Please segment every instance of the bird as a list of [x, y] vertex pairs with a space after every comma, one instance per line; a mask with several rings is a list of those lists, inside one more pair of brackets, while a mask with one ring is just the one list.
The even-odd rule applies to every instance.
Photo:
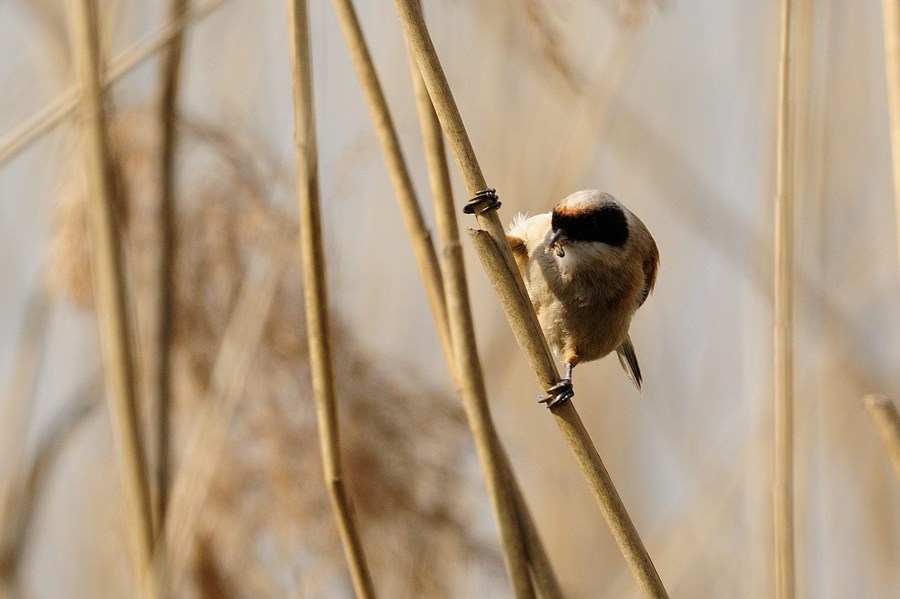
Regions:
[[507, 238], [539, 321], [548, 342], [565, 364], [566, 377], [546, 391], [548, 395], [538, 399], [550, 408], [574, 397], [572, 378], [574, 367], [582, 362], [597, 360], [615, 351], [625, 372], [640, 391], [642, 374], [629, 330], [633, 315], [655, 288], [660, 253], [655, 241], [642, 221], [609, 193], [596, 190], [582, 190], [565, 197], [549, 212], [530, 217], [520, 213], [506, 230]]

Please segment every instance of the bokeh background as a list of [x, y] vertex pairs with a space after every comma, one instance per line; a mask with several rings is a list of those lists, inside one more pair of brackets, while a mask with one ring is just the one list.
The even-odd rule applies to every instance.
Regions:
[[[425, 1], [433, 37], [488, 182], [502, 196], [501, 218], [544, 211], [573, 190], [596, 187], [612, 193], [643, 219], [661, 247], [657, 289], [637, 315], [631, 330], [646, 378], [643, 393], [636, 392], [613, 357], [578, 367], [576, 404], [672, 597], [719, 598], [772, 597], [772, 263], [779, 2], [612, 0]], [[188, 27], [180, 98], [173, 462], [176, 480], [207, 463], [214, 474], [189, 536], [179, 597], [349, 597], [353, 595], [322, 480], [307, 366], [299, 264], [296, 235], [291, 77], [284, 2], [228, 0]], [[861, 402], [866, 393], [898, 394], [898, 271], [880, 2], [798, 1], [796, 115], [796, 513], [798, 597], [831, 599], [900, 597], [900, 487]], [[348, 475], [376, 585], [383, 597], [506, 597], [510, 594], [483, 480], [442, 353], [369, 117], [329, 1], [310, 1], [323, 214]], [[0, 500], [0, 591], [12, 597], [111, 598], [133, 596], [115, 455], [103, 389], [84, 223], [84, 160], [74, 116], [52, 128], [0, 166]], [[480, 346], [494, 418], [568, 597], [638, 598], [638, 591], [554, 421], [535, 401], [538, 390], [478, 263], [464, 242]], [[152, 57], [110, 87], [111, 128], [127, 198], [122, 217], [143, 374], [151, 370], [157, 246], [159, 60]], [[0, 137], [75, 86], [64, 1], [6, 0], [0, 3]], [[406, 49], [392, 2], [356, 2], [426, 214], [431, 211]], [[251, 366], [237, 385], [238, 408], [220, 423], [223, 442], [193, 460], [188, 438], [223, 384], [215, 368], [229, 330]], [[117, 57], [165, 26], [166, 2], [101, 1], [102, 31], [108, 56]], [[263, 324], [257, 344], [240, 333], [254, 320]], [[146, 419], [152, 420], [150, 384], [143, 380]], [[454, 172], [459, 205], [467, 198]]]

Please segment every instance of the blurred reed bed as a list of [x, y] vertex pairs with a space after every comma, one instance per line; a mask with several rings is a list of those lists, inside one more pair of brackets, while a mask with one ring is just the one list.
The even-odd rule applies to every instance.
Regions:
[[[292, 256], [279, 281], [243, 393], [231, 420], [219, 462], [192, 541], [192, 558], [173, 567], [187, 569], [192, 596], [281, 597], [300, 587], [304, 596], [321, 596], [329, 589], [346, 589], [345, 570], [321, 478], [312, 398], [298, 399], [297, 390], [310, 389], [299, 266]], [[503, 574], [495, 547], [474, 528], [477, 488], [466, 467], [471, 452], [461, 412], [448, 398], [409, 379], [384, 372], [354, 349], [353, 334], [338, 322], [334, 328], [338, 384], [345, 445], [345, 462], [364, 534], [373, 540], [370, 560], [384, 596], [451, 597], [463, 571], [477, 568], [489, 579]], [[176, 221], [179, 244], [174, 280], [172, 471], [177, 482], [180, 465], [190, 459], [182, 451], [204, 401], [212, 401], [207, 392], [223, 336], [230, 323], [242, 282], [264, 267], [271, 239], [283, 235], [296, 239], [294, 220], [267, 202], [284, 183], [262, 149], [232, 131], [184, 118], [180, 126], [185, 165]], [[158, 196], [158, 134], [149, 109], [122, 110], [112, 123], [112, 140], [129, 203], [119, 211], [125, 238], [132, 304], [141, 341], [151, 337], [155, 328]], [[60, 190], [50, 285], [57, 297], [67, 297], [86, 309], [93, 309], [85, 221], [85, 181], [75, 164], [68, 183]], [[151, 373], [152, 352], [140, 351], [141, 374]], [[144, 405], [145, 423], [153, 415]]]
[[[298, 266], [292, 260], [281, 266], [272, 239], [294, 241], [294, 218], [272, 207], [285, 186], [276, 157], [247, 131], [184, 117], [179, 126], [186, 145], [180, 201], [174, 354], [173, 474], [185, 478], [186, 448], [205, 406], [216, 399], [214, 373], [245, 293], [261, 295], [267, 273], [283, 268], [233, 414], [213, 411], [225, 433], [222, 449], [200, 460], [217, 463], [183, 564], [183, 597], [282, 596], [299, 587], [304, 596], [340, 596], [350, 590], [318, 466], [311, 398], [299, 405], [294, 390], [309, 388]], [[870, 240], [848, 235], [844, 222], [864, 220], [867, 200], [857, 196], [852, 213], [835, 195], [837, 177], [853, 181], [862, 124], [839, 126], [847, 69], [823, 40], [849, 11], [832, 4], [828, 20], [818, 6], [811, 88], [798, 93], [801, 110], [808, 96], [819, 109], [808, 117], [809, 158], [797, 157], [797, 176], [812, 179], [797, 213], [803, 226], [798, 244], [798, 380], [797, 465], [798, 595], [836, 597], [849, 588], [884, 589], [896, 579], [896, 491], [885, 454], [857, 399], [894, 381], [862, 324], [875, 317], [871, 270], [882, 264], [867, 245], [864, 269], [855, 250]], [[477, 34], [507, 35], [509, 48], [544, 78], [572, 118], [533, 124], [527, 132], [497, 132], [491, 110], [465, 115], [485, 159], [524, 166], [496, 173], [507, 205], [533, 209], [582, 183], [600, 147], [636, 172], [648, 194], [636, 201], [665, 201], [655, 218], [674, 216], [684, 240], [697, 241], [749, 281], [749, 295], [772, 296], [769, 213], [761, 224], [721, 196], [728, 172], [708, 176], [691, 157], [696, 140], [674, 137], [677, 128], [622, 93], [639, 57], [651, 67], [650, 44], [681, 43], [661, 26], [651, 39], [642, 36], [654, 2], [595, 2], [620, 26], [603, 56], [590, 66], [564, 47], [571, 23], [546, 0], [492, 7], [482, 2], [465, 6], [483, 21]], [[582, 413], [603, 412], [594, 422], [602, 448], [644, 508], [658, 516], [644, 536], [674, 597], [770, 596], [773, 587], [770, 511], [771, 423], [750, 405], [770, 405], [768, 390], [757, 396], [746, 372], [756, 376], [753, 356], [742, 355], [745, 371], [716, 355], [715, 367], [739, 376], [704, 399], [717, 377], [688, 382], [695, 359], [710, 359], [716, 334], [704, 320], [701, 344], [687, 350], [663, 316], [659, 348], [649, 349], [676, 366], [660, 371], [671, 398], [646, 397], [624, 408], [614, 402], [580, 402]], [[503, 565], [483, 516], [484, 502], [464, 424], [454, 402], [356, 352], [356, 331], [341, 323], [335, 329], [339, 373], [353, 372], [354, 386], [340, 384], [347, 463], [363, 528], [377, 584], [386, 596], [461, 596], [462, 579], [475, 569], [504, 589]], [[600, 578], [604, 597], [633, 596], [635, 582], [618, 565], [601, 523], [572, 530], [571, 520], [595, 511], [554, 464], [547, 468], [548, 434], [501, 401], [497, 407], [506, 430], [523, 430], [513, 441], [553, 555], [572, 596], [594, 597]], [[155, 335], [159, 148], [156, 110], [130, 108], [115, 116], [112, 133], [129, 200], [118, 207], [126, 235], [132, 303], [137, 319], [145, 428], [154, 426], [150, 377], [156, 357], [148, 342]], [[84, 418], [74, 404], [38, 443], [37, 457], [25, 462], [1, 517], [7, 542], [0, 548], [0, 583], [20, 568], [35, 504], [57, 450]], [[92, 310], [82, 171], [73, 163], [67, 185], [60, 190], [51, 285], [55, 295]], [[685, 493], [653, 497], [647, 466], [628, 437], [638, 426], [656, 428], [652, 452], [662, 448]], [[669, 247], [668, 309], [687, 319], [697, 298], [679, 305], [678, 287], [700, 284], [675, 266], [680, 248]], [[494, 374], [513, 398], [534, 386], [524, 370], [498, 363]], [[600, 174], [627, 186], [627, 177], [608, 160]], [[712, 419], [713, 403], [727, 405], [732, 417]], [[491, 337], [492, 356], [509, 350], [500, 336]], [[47, 12], [60, 12], [42, 0], [28, 4]], [[764, 78], [775, 84], [774, 53]], [[626, 5], [641, 7], [640, 18], [630, 18]], [[758, 348], [744, 339], [768, 361], [769, 342]], [[750, 102], [771, 101], [764, 89]], [[742, 31], [728, 31], [747, 48]], [[855, 20], [840, 35], [851, 38]], [[866, 185], [876, 180], [867, 165]]]

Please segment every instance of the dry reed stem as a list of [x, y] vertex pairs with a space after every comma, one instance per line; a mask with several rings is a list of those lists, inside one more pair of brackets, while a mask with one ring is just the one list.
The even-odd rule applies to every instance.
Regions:
[[[180, 28], [168, 44], [162, 56], [161, 93], [159, 112], [161, 132], [160, 148], [160, 195], [158, 229], [159, 240], [158, 289], [158, 313], [156, 347], [157, 357], [155, 379], [157, 431], [156, 494], [155, 511], [157, 531], [164, 530], [169, 489], [172, 373], [172, 347], [174, 312], [176, 249], [176, 225], [175, 221], [178, 100], [185, 28]], [[187, 12], [188, 0], [169, 0], [169, 20], [175, 22]]]
[[[4, 412], [0, 422], [0, 454], [3, 458], [0, 471], [6, 474], [0, 482], [0, 502], [7, 493], [9, 484], [16, 480], [22, 463], [25, 446], [25, 435], [33, 403], [34, 390], [36, 385], [41, 358], [46, 341], [47, 321], [50, 301], [47, 291], [41, 286], [30, 295], [22, 324], [21, 335], [17, 342], [7, 390], [2, 407]], [[3, 523], [0, 519], [0, 531]]]
[[[229, 0], [209, 0], [176, 20], [170, 22], [154, 35], [122, 52], [112, 60], [102, 76], [101, 83], [104, 89], [121, 77], [128, 73], [161, 50], [190, 23], [200, 20], [225, 4]], [[0, 165], [4, 164], [69, 116], [78, 106], [80, 99], [80, 92], [76, 84], [29, 117], [0, 139]]]
[[281, 278], [293, 248], [294, 237], [283, 233], [273, 240], [263, 272], [257, 277], [248, 276], [242, 284], [227, 325], [213, 366], [207, 400], [196, 416], [184, 450], [185, 459], [174, 479], [169, 518], [166, 524], [167, 565], [171, 577], [171, 592], [178, 596], [185, 570], [181, 565], [187, 563], [202, 509], [225, 449], [228, 430], [245, 390], [247, 380], [262, 337]]
[[[100, 404], [98, 398], [103, 391], [99, 383], [99, 376], [91, 376], [87, 383], [79, 388], [74, 399], [66, 403], [39, 440], [33, 458], [27, 468], [18, 468], [16, 479], [10, 481], [9, 491], [0, 507], [0, 585], [16, 588], [21, 561], [25, 554], [30, 532], [52, 468], [74, 434], [86, 419]], [[20, 470], [23, 476], [18, 476]]]
[[[333, 5], [365, 96], [409, 236], [412, 241], [415, 256], [443, 347], [452, 371], [455, 365], [464, 363], [467, 367], [456, 370], [455, 378], [473, 435], [500, 531], [506, 564], [516, 597], [525, 598], [534, 596], [528, 569], [523, 537], [513, 493], [509, 488], [508, 466], [501, 454], [500, 444], [490, 416], [468, 303], [468, 290], [461, 262], [443, 265], [448, 277], [446, 292], [434, 247], [417, 199], [385, 97], [354, 8], [350, 0], [334, 0]], [[448, 315], [448, 305], [455, 308]], [[454, 219], [453, 228], [458, 237]]]
[[[350, 0], [333, 0], [332, 4], [337, 15], [347, 47], [366, 99], [372, 121], [387, 164], [389, 175], [412, 246], [415, 258], [433, 317], [436, 322], [441, 343], [446, 353], [450, 348], [449, 330], [442, 278], [430, 231], [422, 214], [404, 158], [394, 124], [353, 4]], [[452, 352], [446, 358], [452, 362]]]
[[154, 539], [147, 469], [141, 438], [135, 372], [133, 327], [129, 318], [125, 285], [122, 246], [115, 207], [117, 188], [114, 177], [104, 105], [103, 89], [100, 82], [98, 30], [94, 3], [90, 0], [82, 0], [70, 6], [73, 51], [83, 92], [85, 155], [90, 194], [87, 210], [92, 249], [94, 293], [103, 355], [106, 389], [114, 435], [119, 454], [120, 474], [134, 571], [139, 587], [149, 578]]
[[[457, 263], [452, 266], [465, 274], [455, 209], [453, 204], [452, 189], [440, 123], [412, 53], [410, 53], [411, 73], [422, 132], [430, 186], [432, 193], [438, 231], [442, 250], [441, 255]], [[510, 459], [497, 438], [498, 449], [515, 504], [527, 559], [539, 594], [545, 599], [563, 599], [562, 590], [512, 468]], [[451, 361], [449, 365], [457, 387], [461, 388], [455, 362]], [[465, 317], [471, 321], [471, 311]]]
[[886, 74], [890, 122], [890, 128], [892, 155], [892, 167], [894, 190], [895, 212], [897, 238], [898, 264], [900, 264], [900, 0], [883, 0], [883, 18]]
[[325, 263], [320, 218], [317, 153], [307, 6], [305, 0], [287, 0], [293, 74], [297, 181], [300, 221], [301, 255], [304, 278], [304, 292], [311, 378], [316, 407], [324, 474], [357, 598], [376, 597], [348, 490], [343, 479], [338, 416], [328, 307]]
[[[531, 364], [541, 387], [545, 389], [559, 381], [558, 372], [506, 240], [505, 232], [494, 209], [477, 216], [481, 230], [472, 232], [472, 237], [489, 277], [497, 292], [517, 341]], [[551, 410], [609, 524], [627, 562], [645, 595], [649, 597], [668, 597], [664, 587], [573, 404], [570, 400], [555, 407]], [[415, 0], [394, 0], [408, 43], [413, 51], [437, 113], [455, 156], [468, 192], [473, 196], [487, 186], [426, 27], [422, 13]]]
[[898, 478], [900, 478], [900, 417], [894, 403], [886, 397], [877, 395], [869, 395], [864, 401], [864, 405], [874, 425], [878, 431]]
[[0, 451], [4, 461], [0, 470], [4, 475], [0, 483], [0, 586], [14, 587], [27, 520], [22, 514], [30, 507], [23, 504], [22, 473], [27, 471], [25, 464], [26, 433], [34, 403], [34, 391], [46, 339], [49, 298], [44, 288], [39, 286], [29, 299], [10, 375], [9, 388], [4, 399], [4, 413], [0, 423], [2, 429]]
[[793, 398], [793, 213], [793, 166], [791, 158], [791, 129], [793, 116], [791, 112], [791, 52], [792, 0], [782, 0], [781, 17], [776, 157], [776, 191], [774, 217], [774, 320], [773, 332], [774, 348], [774, 467], [773, 510], [775, 541], [775, 595], [777, 599], [793, 599], [795, 592], [795, 556], [793, 502], [793, 453], [794, 449]]

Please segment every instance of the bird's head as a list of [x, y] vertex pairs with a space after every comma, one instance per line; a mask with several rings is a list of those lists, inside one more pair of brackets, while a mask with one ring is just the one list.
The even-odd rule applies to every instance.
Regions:
[[547, 243], [547, 249], [553, 251], [560, 257], [565, 256], [566, 246], [581, 244], [603, 244], [614, 248], [623, 249], [629, 238], [629, 224], [625, 209], [612, 195], [595, 190], [584, 190], [572, 194], [561, 201], [555, 206], [552, 212], [550, 237]]

